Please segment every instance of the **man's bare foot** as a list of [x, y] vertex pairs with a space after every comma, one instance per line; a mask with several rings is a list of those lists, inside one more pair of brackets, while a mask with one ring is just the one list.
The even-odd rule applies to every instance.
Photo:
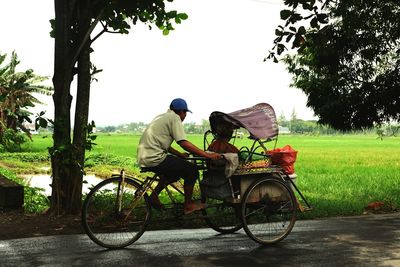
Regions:
[[190, 202], [191, 203], [185, 203], [184, 210], [184, 214], [187, 215], [199, 210], [205, 209], [206, 206], [205, 203]]

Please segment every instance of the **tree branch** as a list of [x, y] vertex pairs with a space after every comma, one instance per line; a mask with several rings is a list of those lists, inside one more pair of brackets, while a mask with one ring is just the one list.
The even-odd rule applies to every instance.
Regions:
[[73, 57], [73, 59], [71, 62], [71, 66], [69, 67], [73, 68], [78, 59], [79, 55], [82, 50], [83, 47], [90, 37], [90, 35], [93, 31], [98, 22], [99, 22], [104, 9], [102, 9], [99, 13], [95, 20], [92, 24], [88, 31], [86, 33], [77, 50]]
[[100, 23], [102, 24], [103, 28], [103, 30], [99, 33], [92, 39], [91, 43], [95, 42], [96, 40], [97, 39], [103, 34], [107, 32], [108, 33], [120, 33], [118, 34], [122, 33], [118, 31], [111, 31], [107, 30], [107, 25], [104, 25], [101, 21]]
[[94, 37], [91, 41], [91, 43], [95, 42], [97, 38], [98, 38], [104, 33], [108, 31], [104, 28], [103, 29], [103, 30]]

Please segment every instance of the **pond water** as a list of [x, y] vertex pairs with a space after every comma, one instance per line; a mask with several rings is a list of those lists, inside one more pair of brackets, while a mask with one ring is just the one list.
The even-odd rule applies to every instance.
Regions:
[[[50, 197], [51, 193], [51, 186], [52, 180], [50, 176], [51, 175], [45, 174], [43, 175], [24, 175], [22, 178], [27, 182], [29, 186], [34, 187], [36, 187], [44, 189], [43, 195], [44, 194]], [[84, 194], [85, 193], [89, 192], [89, 188], [90, 188], [102, 181], [104, 180], [94, 175], [87, 175], [83, 177], [83, 181], [84, 181], [82, 190]]]

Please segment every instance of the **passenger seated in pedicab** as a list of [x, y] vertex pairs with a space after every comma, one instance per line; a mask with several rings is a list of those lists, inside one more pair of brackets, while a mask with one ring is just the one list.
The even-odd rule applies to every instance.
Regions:
[[218, 153], [239, 153], [239, 151], [235, 146], [228, 142], [231, 140], [234, 130], [231, 124], [227, 123], [223, 123], [221, 122], [216, 128], [215, 138], [208, 148], [208, 151], [210, 151]]
[[238, 166], [238, 156], [239, 150], [233, 144], [229, 143], [233, 135], [234, 130], [233, 125], [227, 122], [221, 121], [216, 127], [214, 135], [215, 135], [215, 138], [209, 146], [207, 150], [209, 151], [218, 153], [223, 155], [223, 159], [213, 161], [209, 163], [208, 167], [212, 169], [220, 169], [224, 170], [226, 176], [230, 177]]

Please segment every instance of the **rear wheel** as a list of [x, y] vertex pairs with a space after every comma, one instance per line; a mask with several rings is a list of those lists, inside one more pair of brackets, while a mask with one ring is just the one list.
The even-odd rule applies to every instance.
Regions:
[[96, 243], [101, 246], [108, 248], [120, 248], [125, 247], [133, 243], [143, 234], [150, 219], [151, 211], [146, 195], [142, 190], [140, 185], [136, 182], [128, 178], [122, 179], [122, 177], [114, 177], [101, 182], [92, 189], [87, 196], [83, 204], [82, 213], [82, 221], [84, 229], [88, 236]]
[[277, 243], [286, 237], [291, 231], [295, 223], [297, 206], [294, 194], [290, 188], [284, 183], [278, 180], [271, 178], [264, 178], [254, 182], [246, 191], [243, 199], [241, 212], [242, 214], [243, 227], [248, 236], [255, 241], [263, 245]]
[[240, 204], [231, 203], [220, 200], [204, 197], [206, 196], [202, 195], [202, 202], [206, 204], [206, 209], [202, 210], [202, 212], [205, 217], [205, 221], [209, 227], [220, 233], [225, 234], [234, 233], [242, 228], [242, 224], [240, 218]]

